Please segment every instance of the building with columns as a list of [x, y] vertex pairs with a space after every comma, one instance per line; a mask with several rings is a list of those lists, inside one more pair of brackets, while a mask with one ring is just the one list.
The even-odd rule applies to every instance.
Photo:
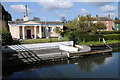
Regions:
[[26, 17], [24, 21], [24, 18], [23, 21], [9, 21], [9, 23], [8, 23], [11, 34], [14, 39], [34, 39], [48, 37], [58, 37], [59, 35], [57, 32], [56, 34], [54, 30], [56, 27], [60, 27], [62, 30], [63, 26], [63, 23], [59, 21], [31, 21], [27, 20], [27, 19]]

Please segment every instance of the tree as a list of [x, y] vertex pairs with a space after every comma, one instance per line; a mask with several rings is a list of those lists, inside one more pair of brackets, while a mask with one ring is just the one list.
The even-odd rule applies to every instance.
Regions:
[[57, 38], [61, 38], [63, 31], [64, 30], [59, 27], [56, 27], [52, 30], [60, 36]]
[[11, 44], [13, 40], [9, 30], [8, 20], [9, 21], [13, 20], [12, 19], [12, 15], [11, 17], [10, 13], [7, 12], [2, 5], [1, 3], [0, 6], [0, 14], [2, 14], [2, 17], [0, 17], [0, 20], [2, 23], [1, 27], [2, 26], [1, 30], [2, 28], [1, 32], [2, 30], [2, 45], [7, 45]]
[[55, 27], [53, 31], [59, 34], [60, 36], [60, 34], [62, 31], [63, 30], [59, 27]]
[[114, 20], [119, 20], [116, 16]]
[[74, 19], [70, 21], [66, 24], [64, 26], [67, 28], [65, 32], [68, 33], [69, 33], [69, 39], [73, 41], [74, 42], [74, 46], [73, 44], [74, 47], [78, 36], [86, 33], [87, 34], [94, 34], [92, 33], [96, 31], [95, 26], [94, 22], [93, 24], [93, 18], [92, 20], [91, 15], [87, 15], [85, 16], [79, 16], [78, 19]]
[[40, 21], [40, 18], [39, 17], [35, 17], [31, 20], [34, 21]]
[[67, 23], [67, 21], [65, 17], [61, 17], [61, 21], [64, 23]]
[[106, 29], [107, 26], [103, 23], [101, 22], [97, 22], [96, 24], [96, 28], [98, 31]]
[[16, 21], [23, 21], [23, 19], [16, 19]]

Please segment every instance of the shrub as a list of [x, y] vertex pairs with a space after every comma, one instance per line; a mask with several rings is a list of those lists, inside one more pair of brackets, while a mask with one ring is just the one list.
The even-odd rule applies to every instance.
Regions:
[[12, 45], [21, 44], [19, 40], [13, 40], [12, 43]]
[[120, 31], [99, 31], [97, 32], [95, 33], [97, 34], [120, 34]]
[[102, 35], [104, 36], [106, 40], [120, 40], [120, 34], [104, 34], [106, 35]]
[[76, 40], [79, 42], [83, 41], [83, 42], [96, 41], [102, 41], [103, 38], [105, 38], [105, 40], [120, 40], [120, 34], [96, 34], [92, 35], [88, 34], [83, 34], [81, 35], [80, 33], [80, 35], [76, 37]]
[[84, 42], [93, 41], [100, 41], [98, 40], [103, 38], [103, 35], [99, 34], [91, 35], [86, 34], [88, 35], [85, 34], [84, 35], [80, 35], [78, 38], [78, 41], [86, 41]]
[[12, 44], [12, 42], [13, 40], [11, 35], [10, 32], [4, 31], [2, 31], [2, 45], [8, 45]]

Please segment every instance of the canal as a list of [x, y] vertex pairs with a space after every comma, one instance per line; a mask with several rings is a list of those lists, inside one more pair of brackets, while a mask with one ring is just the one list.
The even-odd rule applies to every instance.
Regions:
[[113, 51], [114, 52], [108, 53], [100, 54], [85, 56], [79, 57], [81, 58], [67, 60], [56, 62], [51, 62], [43, 64], [37, 64], [25, 66], [17, 66], [13, 68], [14, 67], [8, 68], [4, 68], [3, 71], [3, 78], [8, 80], [14, 78], [118, 78], [119, 74], [119, 58], [117, 57], [120, 57], [120, 48], [118, 48]]

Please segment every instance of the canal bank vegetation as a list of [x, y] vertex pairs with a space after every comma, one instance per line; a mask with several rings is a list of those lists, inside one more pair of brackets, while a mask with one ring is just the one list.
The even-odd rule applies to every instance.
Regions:
[[66, 37], [61, 38], [60, 40], [56, 37], [52, 38], [54, 37], [51, 38], [47, 38], [35, 39], [29, 39], [23, 40], [23, 44], [27, 44], [40, 43], [44, 43], [55, 42], [68, 41], [70, 40]]
[[[81, 42], [78, 44], [83, 45], [90, 45], [88, 46], [97, 45], [95, 46], [100, 45], [104, 45], [103, 41], [90, 41], [88, 42]], [[120, 43], [120, 40], [106, 40], [106, 43], [109, 44], [116, 44]]]
[[106, 25], [100, 22], [94, 23], [92, 22], [94, 21], [91, 16], [92, 15], [89, 15], [85, 16], [78, 16], [78, 18], [77, 19], [73, 19], [73, 20], [67, 22], [64, 26], [65, 27], [64, 31], [64, 35], [68, 37], [70, 41], [71, 40], [74, 41], [74, 45], [73, 46], [77, 43], [77, 44], [84, 45], [98, 45], [103, 44], [103, 38], [106, 40], [107, 44], [115, 43], [119, 43], [120, 39], [120, 31], [104, 31], [107, 27]]

